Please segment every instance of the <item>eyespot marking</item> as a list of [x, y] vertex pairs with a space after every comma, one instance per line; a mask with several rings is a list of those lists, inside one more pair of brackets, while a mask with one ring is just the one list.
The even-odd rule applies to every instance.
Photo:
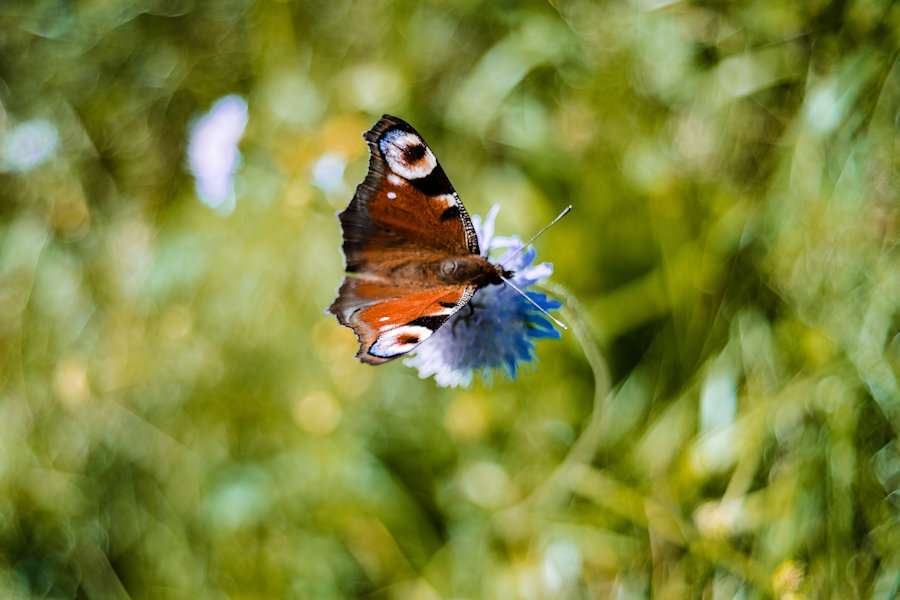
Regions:
[[407, 352], [432, 335], [433, 330], [426, 326], [409, 324], [391, 329], [380, 334], [373, 345], [369, 348], [368, 353], [374, 356], [382, 358], [391, 358]]
[[408, 179], [417, 179], [426, 177], [433, 171], [437, 164], [436, 158], [420, 137], [414, 133], [398, 129], [394, 129], [385, 133], [378, 144], [390, 168], [399, 175]]
[[414, 163], [425, 156], [427, 150], [424, 144], [420, 144], [416, 145], [410, 145], [403, 149], [403, 158], [409, 163]]

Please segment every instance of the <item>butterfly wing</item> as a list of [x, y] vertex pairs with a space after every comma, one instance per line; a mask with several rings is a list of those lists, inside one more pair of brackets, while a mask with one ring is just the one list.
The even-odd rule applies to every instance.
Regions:
[[450, 285], [423, 289], [403, 283], [378, 282], [356, 277], [347, 277], [342, 285], [337, 299], [330, 309], [340, 323], [353, 329], [361, 346], [356, 356], [363, 362], [374, 365], [382, 364], [409, 352], [427, 339], [444, 324], [449, 317], [469, 301], [475, 291], [475, 286]]
[[344, 235], [343, 247], [347, 271], [363, 273], [374, 271], [384, 274], [401, 254], [407, 259], [425, 249], [454, 255], [479, 253], [477, 236], [468, 213], [439, 163], [420, 135], [406, 121], [385, 114], [364, 136], [370, 148], [369, 169], [364, 181], [359, 185], [348, 207], [339, 215]]
[[451, 315], [468, 302], [475, 290], [473, 285], [444, 285], [417, 267], [428, 261], [438, 261], [445, 257], [479, 253], [477, 235], [467, 212], [442, 168], [422, 137], [406, 121], [385, 114], [364, 136], [370, 151], [369, 169], [348, 207], [339, 216], [343, 231], [346, 270], [356, 275], [345, 279], [330, 310], [343, 325], [353, 328], [360, 342], [359, 359], [370, 364], [381, 364], [410, 351], [436, 331]]

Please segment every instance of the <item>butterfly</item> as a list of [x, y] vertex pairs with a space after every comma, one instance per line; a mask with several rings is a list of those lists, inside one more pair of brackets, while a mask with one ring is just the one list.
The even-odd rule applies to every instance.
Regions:
[[403, 119], [385, 114], [364, 136], [370, 151], [368, 172], [346, 209], [338, 215], [342, 228], [346, 276], [329, 310], [342, 325], [352, 328], [359, 341], [358, 359], [367, 364], [379, 365], [412, 351], [436, 332], [454, 314], [468, 303], [479, 288], [507, 281], [514, 275], [481, 255], [477, 235], [467, 211], [435, 156], [420, 134]]

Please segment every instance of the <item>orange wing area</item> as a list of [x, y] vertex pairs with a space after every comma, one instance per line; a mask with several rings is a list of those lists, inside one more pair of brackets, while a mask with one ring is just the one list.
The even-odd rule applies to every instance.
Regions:
[[424, 289], [401, 284], [374, 281], [348, 276], [341, 287], [338, 297], [329, 309], [343, 325], [351, 327], [357, 335], [360, 346], [357, 358], [366, 363], [374, 365], [382, 364], [409, 352], [427, 339], [444, 324], [449, 317], [468, 302], [475, 290], [475, 286], [443, 286]]

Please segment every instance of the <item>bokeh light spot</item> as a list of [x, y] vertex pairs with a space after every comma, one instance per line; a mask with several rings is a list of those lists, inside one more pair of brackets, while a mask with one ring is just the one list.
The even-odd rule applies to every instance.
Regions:
[[326, 435], [332, 433], [338, 426], [341, 420], [342, 412], [339, 404], [330, 394], [320, 391], [316, 391], [301, 396], [295, 401], [292, 412], [294, 420], [300, 427], [309, 433], [316, 435]]
[[478, 461], [466, 465], [459, 474], [459, 479], [462, 490], [467, 499], [479, 506], [489, 509], [497, 508], [512, 500], [512, 489], [510, 480], [504, 468], [495, 462], [483, 461]]
[[545, 588], [548, 592], [557, 594], [576, 581], [581, 573], [582, 563], [582, 558], [580, 550], [571, 540], [555, 540], [544, 550], [541, 570]]
[[323, 155], [314, 163], [312, 171], [314, 185], [319, 188], [327, 194], [335, 194], [344, 190], [345, 186], [343, 177], [346, 164], [346, 160], [344, 156], [334, 153], [327, 153]]
[[448, 432], [454, 437], [461, 440], [472, 440], [483, 436], [489, 426], [490, 418], [489, 409], [482, 397], [471, 394], [461, 394], [456, 396], [448, 408], [444, 420], [444, 425]]
[[47, 162], [54, 154], [59, 144], [59, 136], [56, 125], [42, 118], [24, 122], [15, 127], [4, 137], [0, 151], [0, 169], [18, 172], [27, 172]]
[[90, 393], [86, 368], [82, 361], [76, 358], [66, 358], [58, 363], [54, 372], [53, 385], [56, 395], [65, 406], [72, 409], [80, 407], [88, 398]]
[[215, 487], [207, 501], [208, 512], [215, 529], [231, 530], [250, 525], [258, 521], [268, 508], [271, 500], [268, 485], [268, 480], [262, 471], [252, 468], [236, 468], [226, 476], [225, 480]]
[[807, 103], [805, 112], [808, 124], [819, 134], [826, 134], [832, 131], [840, 124], [842, 117], [842, 111], [839, 99], [833, 85], [825, 84], [813, 90]]

